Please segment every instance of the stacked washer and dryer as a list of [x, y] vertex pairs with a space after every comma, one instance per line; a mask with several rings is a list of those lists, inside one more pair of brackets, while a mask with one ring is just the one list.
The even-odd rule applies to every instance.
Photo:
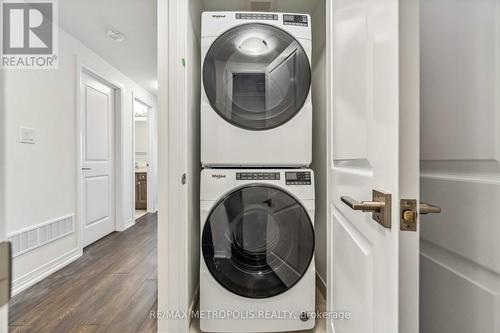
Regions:
[[204, 12], [202, 18], [202, 37], [201, 160], [204, 168], [201, 175], [200, 203], [201, 215], [200, 306], [200, 326], [203, 332], [269, 332], [303, 330], [314, 327], [315, 296], [314, 227], [315, 196], [313, 171], [309, 169], [312, 157], [311, 55], [312, 49], [310, 15], [300, 14], [238, 12]]

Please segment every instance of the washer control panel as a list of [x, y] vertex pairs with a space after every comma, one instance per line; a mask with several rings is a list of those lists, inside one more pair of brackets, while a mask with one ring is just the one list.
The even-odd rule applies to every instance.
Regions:
[[304, 15], [300, 15], [284, 14], [283, 17], [283, 24], [286, 25], [304, 26], [307, 27], [308, 25], [308, 16]]
[[240, 20], [278, 20], [278, 15], [274, 14], [256, 13], [236, 13], [236, 19]]
[[280, 173], [278, 172], [240, 172], [236, 173], [236, 180], [280, 180]]
[[286, 185], [311, 185], [311, 173], [309, 172], [286, 172], [285, 175]]

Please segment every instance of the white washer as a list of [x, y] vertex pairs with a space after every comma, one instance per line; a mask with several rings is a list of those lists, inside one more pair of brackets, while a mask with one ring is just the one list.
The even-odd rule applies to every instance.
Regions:
[[201, 174], [201, 198], [200, 202], [201, 220], [200, 302], [200, 329], [205, 332], [278, 332], [310, 329], [314, 327], [315, 295], [314, 229], [315, 196], [313, 171], [308, 169], [264, 170], [242, 169], [204, 169]]
[[311, 19], [309, 15], [299, 14], [236, 12], [203, 12], [202, 19], [201, 54], [202, 62], [201, 123], [201, 162], [206, 167], [242, 166], [257, 167], [302, 167], [311, 165], [312, 152], [311, 54], [312, 50], [311, 31]]

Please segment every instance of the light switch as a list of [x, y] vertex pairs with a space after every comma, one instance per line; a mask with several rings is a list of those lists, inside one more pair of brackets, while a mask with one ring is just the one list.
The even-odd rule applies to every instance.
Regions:
[[35, 144], [35, 129], [32, 128], [22, 127], [20, 129], [20, 142], [22, 143], [31, 144]]

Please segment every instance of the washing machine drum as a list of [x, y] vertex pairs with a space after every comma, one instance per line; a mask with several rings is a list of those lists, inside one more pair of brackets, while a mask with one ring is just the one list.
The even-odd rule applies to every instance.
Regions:
[[307, 271], [313, 257], [314, 249], [314, 232], [311, 220], [303, 206], [294, 198], [282, 190], [269, 186], [253, 185], [236, 190], [225, 197], [213, 208], [204, 226], [202, 236], [202, 251], [205, 262], [212, 276], [226, 289], [238, 295], [250, 298], [268, 298], [282, 293], [293, 287]]
[[253, 23], [236, 27], [221, 35], [213, 44], [206, 55], [203, 67], [203, 83], [206, 94], [212, 107], [223, 119], [236, 126], [250, 130], [265, 130], [277, 127], [292, 119], [302, 108], [308, 97], [311, 83], [311, 75], [310, 64], [306, 53], [298, 41], [285, 31], [270, 25]]

